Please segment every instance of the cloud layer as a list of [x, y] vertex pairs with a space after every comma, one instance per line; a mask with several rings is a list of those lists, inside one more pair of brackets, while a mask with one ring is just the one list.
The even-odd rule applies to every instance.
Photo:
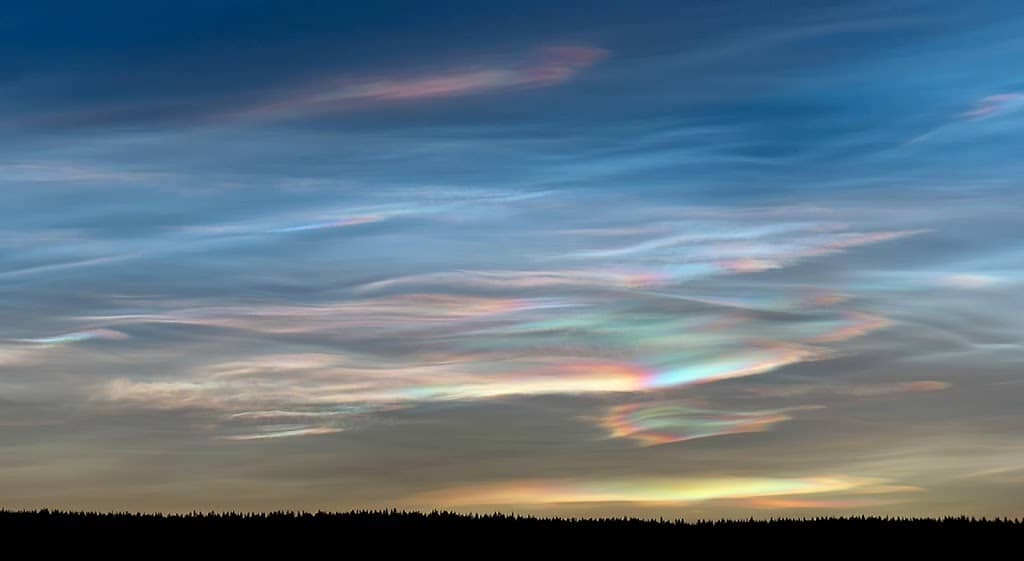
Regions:
[[5, 506], [147, 510], [403, 507], [576, 514], [702, 517], [849, 514], [1020, 516], [1022, 320], [1018, 312], [1024, 267], [1021, 143], [1020, 13], [1001, 3], [932, 2], [918, 7], [868, 1], [808, 8], [804, 3], [535, 3], [458, 2], [444, 6], [331, 3], [180, 6], [154, 17], [149, 5], [11, 9], [5, 33], [0, 149], [0, 479]]

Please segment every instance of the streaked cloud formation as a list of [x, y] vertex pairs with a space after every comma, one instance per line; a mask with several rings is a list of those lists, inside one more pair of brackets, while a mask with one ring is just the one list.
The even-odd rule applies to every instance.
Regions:
[[153, 6], [122, 3], [11, 8], [0, 65], [6, 75], [0, 130], [0, 486], [6, 506], [132, 510], [423, 508], [599, 515], [715, 517], [798, 514], [1020, 515], [1022, 322], [1017, 303], [1024, 277], [1021, 80], [1011, 72], [1024, 57], [1019, 33], [1024, 14], [1000, 2], [899, 5], [877, 1], [820, 5], [737, 1], [697, 6], [679, 2], [402, 5], [342, 3], [176, 6], [153, 18]]
[[597, 481], [528, 481], [453, 488], [413, 498], [414, 504], [430, 504], [434, 502], [459, 505], [516, 505], [578, 503], [694, 503], [717, 500], [755, 499], [850, 492], [875, 493], [905, 492], [913, 489], [887, 486], [878, 481], [838, 476], [824, 476], [799, 479], [725, 478], [689, 479], [649, 478]]
[[[354, 285], [334, 299], [305, 304], [251, 303], [230, 305], [191, 301], [135, 299], [127, 309], [71, 319], [112, 333], [162, 325], [217, 330], [249, 337], [283, 337], [305, 339], [335, 346], [333, 353], [257, 354], [244, 359], [207, 363], [172, 377], [115, 378], [103, 384], [92, 397], [116, 404], [159, 409], [209, 409], [231, 418], [257, 419], [252, 410], [302, 411], [308, 417], [327, 413], [331, 424], [280, 427], [280, 420], [267, 415], [268, 435], [276, 437], [309, 435], [343, 426], [348, 408], [379, 409], [407, 408], [430, 403], [544, 395], [631, 394], [681, 388], [761, 375], [792, 365], [832, 359], [843, 354], [838, 344], [891, 326], [892, 321], [875, 314], [840, 307], [831, 300], [804, 300], [797, 289], [793, 301], [762, 304], [705, 294], [690, 295], [686, 284], [760, 272], [714, 265], [722, 258], [712, 239], [704, 235], [695, 241], [678, 235], [672, 238], [673, 252], [633, 255], [629, 273], [618, 270], [620, 263], [600, 254], [581, 269], [457, 270], [398, 277]], [[844, 252], [849, 247], [889, 242], [904, 235], [858, 233], [836, 222], [786, 224], [775, 214], [743, 236], [744, 245], [727, 247], [727, 261], [751, 259], [750, 255], [794, 253], [780, 264]], [[787, 409], [739, 415], [706, 434], [681, 432], [679, 440], [725, 432], [747, 432], [779, 422]], [[443, 221], [448, 213], [481, 212], [489, 200], [436, 210], [433, 218]], [[704, 229], [729, 231], [731, 218], [715, 218]], [[534, 261], [551, 264], [560, 253], [537, 250]], [[592, 243], [587, 235], [567, 234], [567, 245]], [[508, 199], [507, 204], [530, 208], [536, 198]], [[573, 201], [548, 197], [544, 205], [571, 205]], [[677, 224], [686, 228], [700, 228], [692, 219]]]
[[677, 404], [653, 402], [616, 405], [600, 421], [612, 437], [634, 439], [645, 445], [657, 445], [722, 435], [769, 431], [773, 425], [790, 420], [794, 411], [820, 409], [820, 406], [804, 406], [773, 410], [753, 411], [719, 411], [696, 409]]
[[571, 80], [579, 73], [608, 56], [608, 51], [602, 48], [586, 45], [558, 45], [541, 48], [518, 64], [511, 66], [488, 66], [458, 70], [443, 70], [433, 74], [397, 78], [383, 76], [379, 77], [345, 78], [319, 84], [304, 92], [293, 93], [271, 103], [245, 111], [245, 116], [281, 117], [298, 114], [352, 109], [363, 103], [407, 102], [435, 98], [468, 96], [516, 88], [533, 88], [553, 86]]
[[1024, 95], [1017, 93], [1005, 93], [987, 96], [976, 102], [974, 108], [963, 113], [962, 116], [966, 118], [973, 119], [986, 118], [1018, 110], [1024, 107]]

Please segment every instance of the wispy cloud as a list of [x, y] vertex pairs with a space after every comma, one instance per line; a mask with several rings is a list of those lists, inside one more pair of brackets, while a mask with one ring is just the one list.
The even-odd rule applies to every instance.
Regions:
[[47, 345], [52, 344], [71, 343], [91, 340], [95, 339], [116, 340], [123, 340], [129, 337], [127, 334], [116, 330], [108, 329], [96, 329], [92, 330], [79, 331], [52, 336], [26, 339], [20, 340], [23, 342], [43, 344]]
[[843, 318], [834, 329], [811, 337], [808, 341], [815, 343], [834, 342], [843, 341], [891, 326], [893, 321], [877, 315], [853, 311], [843, 312]]
[[840, 476], [821, 476], [802, 478], [641, 478], [594, 480], [537, 480], [515, 481], [449, 488], [409, 497], [406, 502], [410, 504], [430, 504], [448, 506], [482, 506], [549, 505], [581, 503], [688, 504], [708, 501], [801, 496], [840, 493], [871, 493], [887, 489], [883, 480]]
[[642, 402], [612, 406], [598, 423], [606, 429], [611, 437], [633, 439], [646, 446], [651, 446], [725, 435], [768, 431], [777, 424], [793, 419], [792, 412], [821, 409], [821, 406], [802, 406], [770, 410], [746, 411], [725, 411], [694, 408], [678, 402]]
[[[592, 228], [556, 226], [557, 237], [515, 260], [519, 269], [455, 269], [399, 275], [362, 283], [299, 303], [270, 298], [236, 302], [138, 298], [99, 313], [78, 315], [75, 320], [91, 328], [132, 332], [162, 326], [211, 329], [228, 336], [331, 347], [331, 352], [267, 353], [232, 360], [226, 353], [200, 367], [158, 378], [118, 377], [95, 386], [93, 394], [100, 401], [117, 407], [211, 411], [219, 417], [217, 432], [239, 436], [232, 424], [244, 421], [269, 429], [243, 433], [291, 435], [293, 430], [343, 426], [342, 420], [420, 405], [546, 395], [649, 394], [765, 375], [787, 367], [841, 357], [848, 341], [894, 325], [894, 321], [831, 286], [783, 285], [774, 293], [745, 290], [723, 294], [712, 285], [696, 291], [693, 284], [710, 279], [740, 276], [764, 269], [736, 263], [769, 261], [777, 271], [807, 260], [843, 255], [849, 249], [919, 235], [919, 229], [854, 228], [837, 213], [790, 211], [723, 212], [693, 209], [657, 209], [665, 215], [677, 210], [694, 218], [686, 228], [707, 230], [664, 235], [670, 221], [655, 228], [617, 228], [595, 236], [619, 249], [565, 255], [559, 247], [588, 247], [595, 239]], [[744, 412], [681, 412], [671, 421], [667, 411], [651, 411], [658, 423], [676, 423], [675, 441], [738, 432], [754, 432], [785, 420], [794, 408], [776, 407]], [[494, 196], [470, 200], [458, 197], [439, 211], [472, 214], [494, 203]], [[242, 231], [281, 233], [271, 220], [241, 224]], [[337, 222], [311, 221], [308, 228], [333, 228]], [[563, 200], [544, 198], [545, 208], [558, 208]], [[496, 200], [519, 203], [523, 198], [504, 194]], [[541, 225], [524, 238], [548, 233]], [[534, 263], [558, 265], [548, 268], [527, 266]], [[370, 407], [354, 414], [357, 404]], [[331, 418], [326, 425], [313, 418]]]
[[540, 288], [567, 287], [617, 287], [634, 288], [660, 284], [668, 280], [667, 276], [654, 271], [638, 269], [634, 270], [624, 269], [580, 269], [523, 271], [519, 270], [454, 271], [413, 275], [371, 282], [359, 287], [359, 291], [372, 291], [395, 288], [412, 287], [436, 288], [440, 286], [468, 289], [502, 289], [506, 290]]
[[748, 386], [744, 391], [763, 397], [839, 396], [860, 397], [871, 397], [907, 393], [930, 392], [946, 390], [951, 386], [949, 382], [930, 380], [914, 380], [905, 382], [866, 384], [842, 384], [838, 383], [804, 384], [790, 384], [771, 386]]
[[997, 94], [985, 97], [977, 101], [972, 109], [964, 112], [960, 116], [967, 119], [979, 119], [992, 117], [1019, 110], [1024, 108], [1024, 95], [1012, 92], [1010, 93]]
[[984, 97], [974, 102], [973, 107], [957, 115], [947, 123], [940, 125], [925, 133], [917, 136], [910, 140], [907, 144], [913, 144], [918, 143], [961, 131], [965, 132], [972, 129], [961, 127], [980, 126], [982, 121], [986, 121], [1014, 113], [1024, 108], [1024, 95], [1016, 92], [1009, 92]]
[[29, 266], [0, 271], [0, 279], [7, 279], [59, 272], [70, 270], [114, 263], [130, 259], [139, 255], [134, 253], [132, 254], [123, 254], [62, 262]]
[[240, 441], [274, 439], [288, 437], [331, 434], [340, 432], [344, 429], [329, 427], [317, 427], [291, 426], [280, 428], [271, 428], [259, 433], [226, 436], [222, 437], [227, 440], [236, 440]]
[[937, 282], [939, 285], [968, 290], [973, 289], [981, 289], [995, 286], [1004, 282], [1004, 279], [994, 275], [975, 273], [949, 273], [940, 277]]
[[786, 267], [811, 258], [838, 254], [854, 248], [923, 234], [926, 230], [893, 230], [868, 232], [852, 231], [844, 225], [825, 222], [785, 222], [758, 227], [742, 226], [720, 222], [709, 222], [702, 225], [689, 227], [695, 232], [651, 239], [623, 247], [579, 252], [574, 256], [582, 259], [642, 262], [653, 269], [660, 267], [663, 274], [669, 277], [707, 276], [716, 274], [753, 273]]
[[588, 45], [559, 45], [542, 48], [518, 64], [487, 66], [434, 71], [425, 75], [348, 77], [319, 83], [304, 90], [286, 95], [279, 99], [244, 111], [242, 115], [249, 117], [281, 117], [299, 114], [344, 110], [366, 103], [394, 103], [430, 99], [467, 96], [518, 88], [535, 88], [552, 86], [571, 80], [580, 73], [608, 56], [608, 50]]
[[138, 171], [63, 161], [36, 161], [30, 162], [0, 163], [0, 183], [70, 183], [103, 182], [108, 183], [149, 182], [167, 178], [170, 174]]
[[[839, 498], [792, 498], [760, 497], [742, 500], [741, 504], [757, 509], [785, 510], [794, 509], [816, 509], [833, 511], [837, 510], [858, 509], [863, 509], [906, 502], [908, 498], [904, 496], [887, 498], [871, 497]], [[916, 491], [921, 489], [911, 487], [907, 487], [907, 491]]]

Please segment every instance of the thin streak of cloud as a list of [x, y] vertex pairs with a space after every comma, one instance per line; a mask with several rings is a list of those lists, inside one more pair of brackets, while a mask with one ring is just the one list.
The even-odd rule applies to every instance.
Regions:
[[408, 286], [427, 287], [441, 286], [484, 289], [523, 289], [565, 286], [628, 287], [644, 287], [663, 283], [667, 278], [655, 272], [640, 270], [603, 270], [549, 270], [527, 271], [501, 270], [479, 271], [458, 271], [420, 274], [381, 280], [359, 286], [358, 291], [375, 291]]
[[793, 412], [820, 409], [822, 406], [802, 406], [770, 410], [748, 411], [723, 411], [691, 408], [683, 404], [671, 402], [640, 402], [613, 406], [599, 420], [599, 425], [606, 429], [612, 438], [627, 438], [635, 440], [646, 447], [726, 435], [769, 431], [775, 425], [791, 420]]
[[303, 92], [297, 92], [276, 101], [243, 111], [241, 117], [275, 118], [347, 109], [359, 104], [372, 103], [391, 103], [429, 99], [468, 96], [516, 88], [536, 88], [553, 86], [570, 80], [609, 55], [607, 50], [589, 45], [562, 45], [543, 48], [536, 54], [518, 65], [443, 71], [428, 75], [412, 77], [373, 77], [351, 78], [319, 84]]
[[966, 124], [979, 122], [1011, 114], [1024, 108], [1024, 94], [1013, 92], [991, 95], [975, 101], [972, 108], [957, 115], [951, 121], [936, 127], [925, 133], [913, 138], [905, 144], [915, 144], [933, 139], [942, 135]]
[[972, 290], [988, 288], [1003, 283], [1004, 279], [993, 275], [977, 273], [952, 273], [941, 276], [937, 281], [937, 284], [958, 289]]
[[[774, 510], [783, 509], [825, 509], [833, 511], [837, 509], [861, 509], [902, 503], [908, 501], [906, 497], [894, 498], [868, 498], [864, 497], [854, 498], [822, 498], [818, 499], [792, 498], [760, 497], [741, 501], [743, 505], [758, 509], [770, 509]], [[907, 487], [908, 491], [921, 490], [918, 488], [913, 488]]]
[[0, 182], [9, 183], [40, 183], [119, 182], [149, 182], [170, 177], [166, 173], [143, 172], [106, 168], [69, 162], [39, 162], [25, 163], [18, 163], [0, 163]]
[[761, 397], [786, 397], [784, 398], [812, 396], [876, 397], [895, 394], [943, 391], [951, 387], [950, 383], [942, 381], [930, 380], [915, 380], [905, 382], [870, 384], [789, 384], [773, 386], [748, 386], [742, 391]]
[[106, 340], [123, 340], [130, 337], [126, 334], [117, 330], [107, 329], [95, 329], [94, 330], [78, 331], [54, 336], [25, 339], [18, 340], [22, 342], [33, 343], [48, 345], [52, 344], [71, 343], [91, 340], [95, 339]]
[[138, 256], [138, 254], [132, 254], [128, 255], [117, 255], [78, 260], [66, 262], [32, 266], [5, 271], [0, 271], [0, 279], [5, 278], [15, 278], [43, 273], [49, 273], [58, 272], [97, 265], [104, 265], [130, 259]]
[[223, 436], [222, 439], [241, 441], [274, 439], [300, 436], [322, 435], [342, 432], [343, 429], [331, 427], [297, 427], [250, 434]]
[[764, 497], [782, 497], [836, 493], [870, 492], [885, 484], [884, 480], [843, 476], [818, 476], [803, 478], [650, 478], [559, 480], [526, 480], [454, 487], [414, 495], [406, 500], [409, 504], [428, 504], [448, 506], [531, 505], [549, 505], [582, 503], [686, 504], [717, 500], [750, 499]]
[[890, 326], [894, 323], [887, 318], [878, 315], [852, 311], [843, 313], [844, 320], [833, 330], [808, 338], [809, 342], [816, 343], [835, 342], [842, 341], [867, 334]]
[[961, 114], [960, 117], [968, 119], [978, 119], [994, 117], [1016, 111], [1024, 108], [1024, 95], [1017, 93], [1006, 93], [988, 96], [977, 101], [973, 108]]

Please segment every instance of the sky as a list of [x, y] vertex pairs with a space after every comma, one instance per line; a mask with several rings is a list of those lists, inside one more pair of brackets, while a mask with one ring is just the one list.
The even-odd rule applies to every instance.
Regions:
[[1024, 189], [1024, 5], [1017, 1], [695, 2], [194, 2], [35, 2], [9, 6], [0, 22], [0, 507], [152, 511], [395, 508], [567, 515], [709, 518], [870, 514], [1024, 516]]

